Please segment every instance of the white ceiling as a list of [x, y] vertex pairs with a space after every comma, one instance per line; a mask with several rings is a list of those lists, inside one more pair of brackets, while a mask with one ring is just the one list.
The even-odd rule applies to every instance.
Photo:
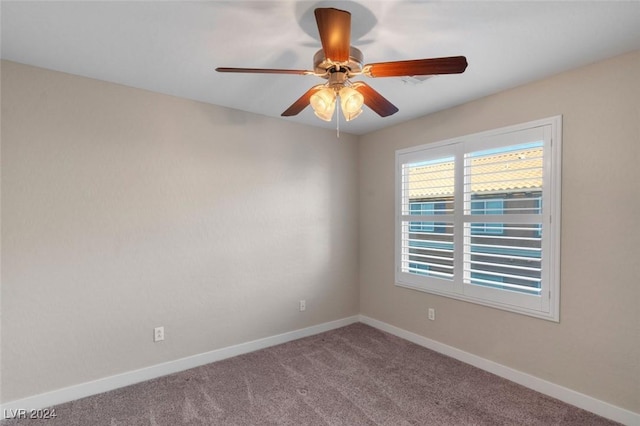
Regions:
[[[469, 64], [465, 74], [437, 76], [418, 83], [400, 78], [363, 79], [400, 109], [395, 115], [383, 119], [368, 109], [353, 122], [339, 124], [342, 132], [362, 134], [459, 104], [573, 68], [640, 48], [640, 2], [478, 2], [426, 2], [398, 0], [394, 1], [303, 1], [226, 1], [193, 2], [141, 1], [117, 2], [1, 1], [1, 57], [5, 59], [260, 114], [276, 117], [312, 86], [325, 81], [315, 76], [239, 74], [224, 74], [213, 71], [218, 66], [238, 67], [312, 69], [312, 55], [321, 47], [312, 10], [317, 7], [335, 7], [352, 12], [352, 44], [364, 52], [364, 63], [462, 55], [466, 56]], [[310, 107], [300, 114], [283, 120], [330, 128], [336, 128], [336, 122], [325, 123], [315, 117]]]

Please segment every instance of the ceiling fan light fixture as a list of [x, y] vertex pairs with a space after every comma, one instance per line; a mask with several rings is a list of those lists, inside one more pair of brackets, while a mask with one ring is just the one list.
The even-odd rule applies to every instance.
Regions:
[[336, 95], [334, 90], [330, 88], [324, 88], [313, 94], [310, 98], [310, 103], [317, 117], [325, 121], [331, 121], [336, 105]]
[[341, 103], [341, 108], [346, 121], [350, 121], [358, 117], [362, 112], [362, 107], [364, 103], [364, 98], [362, 94], [350, 87], [345, 86], [340, 90], [339, 95]]

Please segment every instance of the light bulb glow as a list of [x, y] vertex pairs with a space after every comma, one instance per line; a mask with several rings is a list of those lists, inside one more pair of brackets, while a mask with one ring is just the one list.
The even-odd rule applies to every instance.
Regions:
[[316, 116], [325, 121], [331, 121], [336, 105], [335, 101], [336, 99], [336, 95], [334, 90], [330, 88], [325, 88], [320, 90], [313, 94], [310, 98], [310, 103], [314, 111]]
[[362, 107], [364, 103], [364, 98], [362, 94], [353, 89], [349, 87], [344, 87], [340, 90], [339, 97], [340, 95], [341, 105], [342, 111], [346, 121], [350, 121], [354, 119], [359, 116], [362, 112]]

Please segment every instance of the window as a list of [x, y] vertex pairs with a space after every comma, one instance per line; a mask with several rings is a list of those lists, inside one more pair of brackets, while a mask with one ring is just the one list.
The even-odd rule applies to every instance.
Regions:
[[[446, 223], [438, 222], [409, 222], [409, 231], [419, 238], [412, 238], [407, 241], [414, 254], [407, 268], [417, 274], [442, 276], [448, 272], [451, 267], [451, 255], [453, 248], [453, 243], [448, 240], [446, 232]], [[438, 215], [443, 213], [447, 207], [446, 201], [442, 201], [436, 202], [409, 201], [409, 210], [411, 215]]]
[[[434, 209], [435, 203], [431, 202], [410, 202], [409, 206], [410, 208], [410, 213], [413, 215], [429, 215], [434, 213]], [[434, 226], [434, 222], [410, 222], [410, 230], [418, 232], [421, 231], [433, 231]]]
[[559, 317], [559, 261], [561, 116], [398, 151], [396, 155], [396, 284], [402, 286], [557, 321]]
[[[537, 198], [535, 205], [536, 210], [534, 211], [539, 214], [542, 212], [542, 203], [541, 198]], [[536, 233], [536, 235], [540, 237], [542, 234], [542, 229], [541, 225], [538, 225]]]
[[[504, 206], [504, 199], [492, 199], [494, 200], [471, 201], [471, 213], [479, 215], [482, 214], [502, 214]], [[471, 234], [503, 234], [503, 228], [502, 224], [494, 223], [476, 223], [471, 226]]]

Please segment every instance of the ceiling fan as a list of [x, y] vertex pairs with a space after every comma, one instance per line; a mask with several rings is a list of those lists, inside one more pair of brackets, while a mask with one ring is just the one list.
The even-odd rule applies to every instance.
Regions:
[[363, 65], [363, 55], [360, 50], [350, 45], [351, 23], [351, 12], [332, 8], [317, 8], [314, 12], [322, 46], [313, 58], [314, 70], [243, 68], [216, 67], [217, 72], [313, 75], [329, 80], [325, 83], [313, 86], [280, 115], [285, 116], [295, 116], [310, 104], [319, 118], [327, 121], [331, 121], [338, 99], [344, 116], [347, 122], [362, 114], [362, 104], [366, 105], [380, 116], [385, 117], [398, 112], [398, 108], [363, 81], [349, 81], [353, 77], [364, 75], [371, 78], [463, 73], [468, 65], [464, 56], [373, 63]]

